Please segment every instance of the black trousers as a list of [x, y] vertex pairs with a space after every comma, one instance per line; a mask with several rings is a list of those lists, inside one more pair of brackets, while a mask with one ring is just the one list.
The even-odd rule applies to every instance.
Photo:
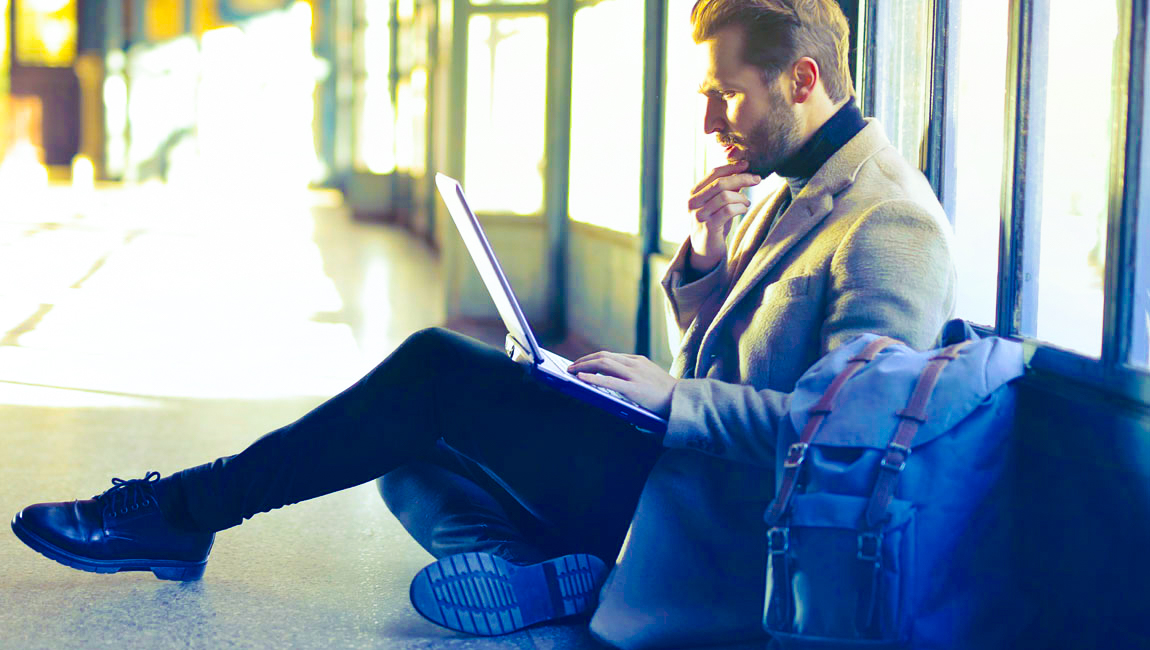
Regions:
[[189, 524], [198, 529], [216, 531], [235, 526], [253, 515], [378, 479], [383, 500], [417, 541], [436, 557], [471, 551], [488, 551], [522, 564], [572, 552], [593, 553], [611, 564], [619, 551], [644, 482], [661, 449], [661, 441], [614, 417], [531, 380], [526, 369], [499, 350], [448, 330], [428, 329], [414, 334], [363, 379], [293, 423], [264, 435], [241, 453], [171, 475], [164, 481], [180, 499]]

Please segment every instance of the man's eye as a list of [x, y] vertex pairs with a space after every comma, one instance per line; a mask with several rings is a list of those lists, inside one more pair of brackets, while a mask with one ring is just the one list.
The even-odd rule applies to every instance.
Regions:
[[721, 91], [720, 95], [724, 100], [733, 98], [738, 94], [733, 91]]

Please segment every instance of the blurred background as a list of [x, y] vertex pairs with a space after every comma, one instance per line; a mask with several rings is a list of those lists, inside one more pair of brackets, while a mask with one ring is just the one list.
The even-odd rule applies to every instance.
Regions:
[[[690, 226], [683, 204], [691, 187], [724, 157], [702, 130], [697, 68], [688, 19], [693, 1], [589, 0], [0, 0], [4, 51], [0, 58], [0, 214], [58, 219], [45, 202], [65, 200], [70, 215], [95, 211], [117, 194], [130, 201], [145, 195], [153, 220], [181, 211], [233, 211], [230, 223], [245, 224], [273, 204], [337, 203], [358, 223], [390, 223], [430, 250], [445, 293], [437, 305], [449, 323], [499, 330], [491, 303], [462, 251], [433, 186], [436, 170], [462, 180], [532, 321], [553, 343], [576, 337], [573, 347], [636, 351], [668, 364], [674, 341], [665, 324], [657, 278]], [[851, 63], [864, 112], [882, 120], [892, 141], [908, 160], [926, 170], [954, 225], [960, 292], [957, 315], [991, 327], [996, 321], [999, 247], [1006, 161], [1010, 19], [1005, 2], [965, 0], [939, 19], [938, 3], [910, 0], [875, 3], [839, 0], [852, 26]], [[1080, 13], [1057, 4], [1043, 24], [1049, 39], [1036, 53], [1029, 129], [1034, 130], [1028, 178], [1036, 237], [1028, 241], [1027, 308], [1019, 332], [1095, 358], [1101, 350], [1107, 215], [1116, 108], [1111, 64], [1087, 75], [1083, 66], [1120, 59], [1118, 4], [1111, 2]], [[948, 81], [945, 119], [931, 122], [942, 77]], [[948, 34], [945, 66], [932, 59], [943, 21]], [[752, 192], [758, 199], [780, 186], [774, 177]], [[869, 30], [867, 56], [858, 58], [858, 33]], [[1145, 365], [1147, 355], [1141, 342], [1132, 361]], [[212, 199], [215, 208], [193, 208], [191, 202]]]

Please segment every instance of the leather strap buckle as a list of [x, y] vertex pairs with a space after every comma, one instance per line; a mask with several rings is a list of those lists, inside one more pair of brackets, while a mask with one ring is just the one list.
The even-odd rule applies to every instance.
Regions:
[[787, 456], [783, 464], [785, 468], [791, 469], [799, 467], [805, 461], [805, 453], [809, 447], [809, 443], [797, 442], [790, 445]]
[[901, 473], [905, 469], [907, 460], [911, 452], [910, 448], [892, 441], [889, 445], [886, 453], [880, 462], [880, 466], [885, 469], [891, 470], [897, 473]]
[[865, 532], [858, 535], [858, 551], [857, 555], [858, 559], [867, 562], [874, 562], [877, 566], [881, 561], [882, 533], [875, 533]]
[[789, 529], [785, 527], [772, 527], [767, 532], [768, 549], [771, 554], [779, 554], [786, 553], [789, 549]]

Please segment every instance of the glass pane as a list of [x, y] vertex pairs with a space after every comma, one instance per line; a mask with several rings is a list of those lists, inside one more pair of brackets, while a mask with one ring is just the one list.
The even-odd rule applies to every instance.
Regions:
[[362, 5], [364, 26], [359, 41], [362, 60], [356, 63], [363, 71], [363, 78], [357, 79], [354, 90], [356, 135], [355, 159], [356, 167], [378, 174], [388, 173], [396, 169], [395, 112], [389, 90], [390, 58], [390, 0], [365, 0]]
[[470, 18], [468, 40], [465, 165], [465, 188], [476, 211], [521, 214], [539, 214], [543, 208], [544, 139], [547, 26], [546, 18], [541, 16], [513, 17], [475, 15]]
[[932, 31], [932, 3], [924, 0], [893, 0], [878, 3], [876, 34], [875, 107], [870, 112], [881, 121], [892, 143], [910, 164], [922, 169], [922, 148], [927, 134]]
[[665, 102], [664, 106], [663, 171], [661, 211], [661, 239], [678, 245], [689, 236], [691, 224], [686, 205], [693, 187], [715, 167], [726, 163], [726, 154], [713, 135], [708, 136], [703, 130], [705, 99], [697, 90], [705, 72], [704, 63], [692, 38], [689, 17], [694, 0], [670, 0], [668, 7]]
[[408, 78], [400, 80], [397, 91], [396, 156], [398, 168], [418, 176], [422, 176], [426, 166], [426, 120], [427, 112], [426, 85], [427, 75], [423, 68], [417, 68], [411, 72]]
[[998, 0], [968, 0], [959, 5], [960, 10], [957, 51], [957, 71], [950, 71], [952, 82], [956, 75], [958, 85], [954, 122], [954, 140], [948, 144], [954, 151], [954, 186], [955, 260], [958, 272], [957, 316], [987, 326], [995, 326], [1000, 233], [1007, 53], [1009, 25], [1009, 4]]
[[1090, 4], [1050, 3], [1048, 77], [1046, 81], [1044, 152], [1043, 158], [1037, 323], [1037, 338], [1093, 356], [1100, 355], [1111, 142], [1113, 124], [1111, 111], [1113, 70], [1118, 11], [1115, 0]]
[[[569, 207], [571, 219], [637, 235], [639, 228], [643, 70], [643, 40], [635, 37], [635, 26], [643, 24], [643, 0], [609, 0], [577, 10], [575, 15]], [[603, 47], [603, 43], [613, 43], [612, 47]]]
[[26, 66], [68, 67], [72, 65], [76, 51], [77, 33], [76, 4], [74, 0], [53, 0], [48, 2], [20, 2], [16, 4], [16, 25], [15, 52], [17, 61]]

